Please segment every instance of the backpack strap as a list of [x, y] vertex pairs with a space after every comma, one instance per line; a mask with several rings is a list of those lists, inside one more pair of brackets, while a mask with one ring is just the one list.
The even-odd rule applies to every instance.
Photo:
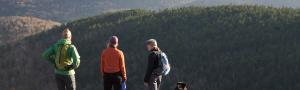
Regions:
[[68, 56], [71, 57], [72, 57], [72, 54], [70, 50], [75, 47], [74, 46], [73, 44], [66, 44], [70, 46], [69, 47], [67, 50]]
[[[158, 74], [158, 73], [162, 67], [162, 61], [161, 60], [162, 56], [161, 55], [162, 51], [154, 51], [153, 53], [156, 55], [157, 63], [158, 68], [157, 66], [156, 68], [155, 71], [156, 69], [156, 74]], [[158, 71], [158, 72], [157, 73], [157, 71]]]
[[160, 51], [154, 51], [154, 55], [155, 53], [159, 66], [160, 64], [161, 60], [160, 62], [161, 57], [161, 53], [163, 52]]

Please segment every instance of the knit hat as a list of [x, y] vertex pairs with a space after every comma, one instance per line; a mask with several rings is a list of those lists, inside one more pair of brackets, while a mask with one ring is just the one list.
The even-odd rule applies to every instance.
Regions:
[[118, 37], [116, 36], [112, 36], [111, 38], [110, 36], [109, 43], [112, 45], [114, 45], [118, 43]]
[[150, 39], [145, 42], [149, 45], [158, 46], [157, 43], [158, 42], [154, 39]]

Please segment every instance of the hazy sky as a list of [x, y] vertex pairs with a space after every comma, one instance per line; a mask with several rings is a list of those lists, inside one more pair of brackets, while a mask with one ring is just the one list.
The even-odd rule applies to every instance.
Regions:
[[34, 16], [47, 19], [56, 20], [70, 20], [85, 17], [97, 15], [107, 12], [123, 10], [140, 8], [145, 9], [158, 10], [166, 8], [180, 7], [183, 6], [206, 6], [229, 5], [264, 5], [276, 7], [285, 7], [300, 8], [300, 0], [0, 0], [0, 16]]
[[[145, 6], [145, 5], [142, 4], [154, 4], [152, 5], [153, 7], [151, 8], [160, 8], [157, 6], [166, 7], [170, 7], [186, 5], [200, 5], [204, 6], [221, 5], [229, 5], [227, 4], [240, 5], [244, 4], [253, 5], [264, 5], [278, 7], [289, 7], [300, 8], [300, 0], [111, 0], [114, 2], [119, 3], [119, 5], [125, 5], [137, 6], [137, 8]], [[129, 7], [131, 6], [127, 6]]]

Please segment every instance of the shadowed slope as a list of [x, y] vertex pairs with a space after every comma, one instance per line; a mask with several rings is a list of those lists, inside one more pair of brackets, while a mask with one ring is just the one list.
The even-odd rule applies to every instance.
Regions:
[[[300, 88], [298, 84], [299, 79], [299, 51], [300, 47], [299, 42], [300, 35], [299, 27], [300, 21], [298, 9], [281, 9], [252, 6], [222, 6], [220, 7], [209, 7], [205, 8], [195, 7], [166, 10], [157, 13], [141, 10], [132, 10], [113, 13], [92, 17], [71, 22], [67, 25], [72, 29], [74, 45], [75, 43], [81, 56], [81, 66], [77, 71], [78, 88], [81, 90], [95, 90], [102, 89], [101, 76], [99, 72], [99, 54], [105, 47], [105, 43], [108, 37], [112, 35], [117, 35], [120, 39], [120, 48], [124, 51], [126, 59], [128, 75], [128, 90], [143, 90], [143, 77], [145, 72], [147, 55], [144, 44], [144, 41], [150, 38], [154, 38], [158, 39], [159, 45], [168, 55], [173, 68], [169, 76], [164, 79], [162, 88], [165, 90], [170, 90], [174, 88], [177, 81], [186, 81], [191, 90], [289, 90], [294, 90]], [[0, 80], [10, 82], [0, 82], [1, 87], [7, 88], [14, 87], [17, 89], [32, 90], [38, 89], [51, 90], [55, 89], [55, 84], [52, 69], [54, 68], [39, 56], [42, 52], [59, 38], [62, 27], [27, 38], [18, 44], [0, 49], [7, 52], [1, 55], [0, 72], [5, 74], [1, 74]], [[30, 81], [32, 83], [24, 83]]]

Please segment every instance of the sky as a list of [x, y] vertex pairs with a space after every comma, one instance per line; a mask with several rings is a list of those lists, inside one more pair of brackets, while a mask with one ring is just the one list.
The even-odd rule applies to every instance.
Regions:
[[207, 6], [224, 5], [231, 5], [229, 4], [237, 5], [241, 5], [245, 4], [250, 5], [264, 5], [276, 7], [287, 7], [300, 8], [300, 0], [111, 0], [114, 2], [119, 3], [119, 5], [129, 5], [126, 7], [134, 6], [138, 6], [135, 8], [140, 8], [144, 6], [146, 5], [144, 4], [153, 4], [151, 8], [161, 8], [158, 6], [165, 7], [176, 7], [184, 5], [184, 6], [193, 5]]

